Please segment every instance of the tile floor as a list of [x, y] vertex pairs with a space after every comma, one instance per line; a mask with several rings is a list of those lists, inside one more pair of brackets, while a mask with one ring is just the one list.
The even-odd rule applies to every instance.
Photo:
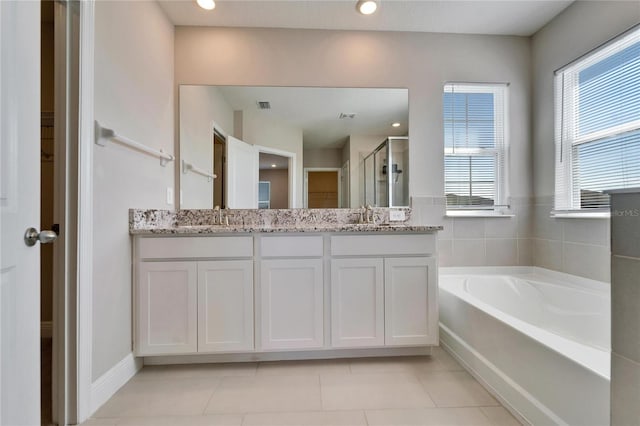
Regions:
[[484, 388], [459, 366], [455, 360], [440, 348], [434, 348], [432, 357], [405, 357], [333, 360], [166, 366], [147, 366], [103, 406], [83, 425], [172, 426], [211, 426], [215, 425], [288, 426], [324, 425], [347, 426], [367, 425], [510, 426], [520, 424]]

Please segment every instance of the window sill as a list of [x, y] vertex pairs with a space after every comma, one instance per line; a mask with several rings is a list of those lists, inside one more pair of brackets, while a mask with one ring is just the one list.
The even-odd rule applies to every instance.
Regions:
[[597, 212], [565, 211], [553, 211], [553, 209], [550, 213], [550, 218], [569, 219], [603, 219], [610, 218], [610, 212]]
[[447, 211], [445, 217], [462, 218], [511, 218], [516, 216], [508, 212], [477, 210], [451, 211]]

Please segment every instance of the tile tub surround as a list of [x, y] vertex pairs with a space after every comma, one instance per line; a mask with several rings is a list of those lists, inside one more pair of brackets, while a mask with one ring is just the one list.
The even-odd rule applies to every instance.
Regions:
[[129, 214], [130, 234], [201, 234], [233, 232], [426, 232], [442, 230], [442, 226], [427, 226], [411, 224], [411, 208], [392, 209], [405, 211], [405, 221], [389, 222], [389, 208], [373, 208], [374, 224], [366, 224], [355, 226], [359, 221], [361, 209], [277, 209], [269, 210], [247, 209], [231, 209], [223, 213], [229, 217], [229, 226], [214, 225], [215, 210], [178, 210], [180, 211], [130, 209]]
[[532, 241], [533, 265], [566, 273], [609, 283], [611, 279], [610, 256], [610, 218], [572, 218], [550, 217], [553, 209], [553, 197], [536, 197], [532, 207], [533, 219], [533, 237]]
[[[533, 266], [532, 213], [532, 200], [528, 197], [512, 197], [508, 216], [486, 217], [445, 217], [441, 220], [444, 230], [438, 233], [439, 266], [443, 267], [456, 266]], [[420, 212], [414, 211], [413, 215], [418, 216]], [[416, 210], [416, 204], [411, 206]]]
[[635, 193], [611, 193], [611, 253], [612, 333], [611, 398], [611, 426], [619, 426], [638, 424], [640, 417], [640, 246], [639, 241], [640, 233], [640, 190]]
[[146, 366], [110, 400], [96, 412], [86, 425], [292, 425], [300, 426], [311, 425], [440, 425], [517, 426], [517, 420], [504, 408], [448, 354], [435, 346], [431, 356], [270, 362], [231, 364], [204, 364], [169, 366]]

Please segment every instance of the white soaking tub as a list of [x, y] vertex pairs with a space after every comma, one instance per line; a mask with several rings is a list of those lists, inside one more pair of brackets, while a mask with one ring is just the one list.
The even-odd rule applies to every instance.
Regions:
[[440, 318], [440, 341], [468, 370], [494, 391], [495, 395], [522, 419], [534, 425], [609, 425], [610, 335], [610, 284], [534, 267], [471, 267], [467, 268], [440, 268], [439, 282]]

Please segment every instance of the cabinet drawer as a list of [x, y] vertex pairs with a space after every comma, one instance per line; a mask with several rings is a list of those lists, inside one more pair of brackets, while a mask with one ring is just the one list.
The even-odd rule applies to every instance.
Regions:
[[435, 252], [435, 234], [404, 234], [400, 235], [365, 235], [331, 236], [331, 256], [370, 255], [386, 256], [403, 255], [429, 255]]
[[168, 258], [172, 259], [187, 258], [228, 258], [253, 257], [253, 240], [251, 236], [233, 236], [229, 237], [221, 236], [219, 237], [172, 237], [150, 238], [140, 238], [137, 245], [138, 255], [140, 259], [157, 259]]
[[262, 257], [323, 257], [323, 240], [321, 236], [266, 236], [261, 239], [261, 253]]

